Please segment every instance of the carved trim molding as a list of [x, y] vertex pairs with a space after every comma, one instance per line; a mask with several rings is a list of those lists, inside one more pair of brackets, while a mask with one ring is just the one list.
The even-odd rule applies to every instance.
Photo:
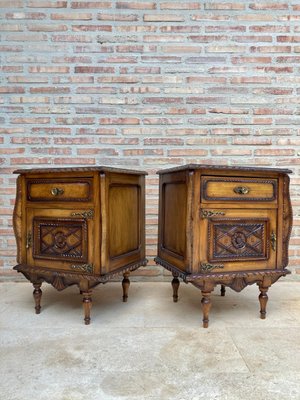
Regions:
[[188, 282], [192, 282], [193, 280], [201, 278], [202, 279], [213, 279], [220, 280], [230, 278], [245, 278], [256, 277], [260, 279], [261, 279], [265, 276], [284, 276], [291, 273], [289, 270], [285, 269], [281, 270], [262, 270], [256, 271], [234, 272], [223, 272], [204, 274], [190, 274], [186, 276], [186, 281]]
[[104, 275], [100, 276], [86, 275], [81, 273], [71, 272], [57, 272], [50, 269], [39, 267], [32, 267], [25, 264], [20, 264], [16, 265], [13, 269], [17, 271], [22, 273], [28, 280], [32, 281], [33, 278], [40, 281], [45, 281], [53, 286], [58, 290], [62, 290], [67, 287], [72, 285], [77, 284], [84, 280], [89, 282], [91, 287], [101, 283], [105, 283], [122, 273], [133, 271], [142, 266], [146, 265], [148, 260], [145, 259], [137, 263], [129, 264], [116, 270]]
[[157, 265], [158, 264], [162, 266], [173, 273], [174, 273], [179, 277], [183, 279], [185, 282], [185, 278], [187, 275], [188, 274], [184, 272], [170, 264], [164, 260], [163, 260], [159, 257], [155, 257], [157, 258], [153, 258]]

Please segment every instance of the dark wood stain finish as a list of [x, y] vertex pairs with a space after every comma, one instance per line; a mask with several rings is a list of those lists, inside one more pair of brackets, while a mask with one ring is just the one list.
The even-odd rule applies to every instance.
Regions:
[[[292, 211], [289, 192], [289, 176], [290, 170], [270, 168], [213, 166], [191, 164], [184, 166], [159, 171], [160, 181], [158, 254], [155, 261], [173, 273], [173, 301], [178, 301], [179, 277], [187, 283], [191, 283], [202, 291], [203, 326], [208, 327], [211, 304], [210, 295], [216, 285], [221, 285], [221, 296], [225, 296], [225, 287], [227, 286], [238, 292], [248, 286], [257, 282], [260, 292], [259, 298], [261, 319], [266, 317], [267, 289], [282, 276], [291, 272], [286, 269], [288, 262], [288, 247], [292, 224]], [[169, 186], [171, 190], [165, 190]]]
[[86, 325], [90, 323], [90, 317], [92, 288], [101, 283], [105, 283], [119, 274], [123, 273], [123, 301], [127, 301], [130, 271], [146, 264], [145, 251], [145, 172], [105, 167], [85, 167], [81, 168], [66, 168], [18, 170], [17, 191], [13, 220], [17, 247], [17, 264], [14, 268], [32, 282], [34, 287], [35, 313], [40, 313], [41, 308], [40, 303], [42, 294], [41, 287], [42, 282], [48, 282], [60, 291], [71, 285], [77, 284], [83, 296], [84, 320]]

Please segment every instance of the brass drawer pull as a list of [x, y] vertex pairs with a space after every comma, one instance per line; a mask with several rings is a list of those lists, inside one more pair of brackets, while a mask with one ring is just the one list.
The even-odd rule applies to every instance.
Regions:
[[276, 251], [276, 247], [277, 241], [276, 233], [273, 231], [271, 235], [271, 246], [273, 251]]
[[225, 212], [220, 211], [206, 210], [201, 210], [201, 215], [202, 219], [204, 219], [220, 215], [225, 215]]
[[220, 269], [224, 268], [224, 265], [222, 264], [215, 264], [205, 263], [201, 263], [201, 270], [204, 271], [210, 271], [214, 269], [220, 268]]
[[51, 194], [54, 196], [56, 196], [64, 194], [64, 189], [58, 188], [56, 187], [51, 189]]
[[77, 216], [81, 217], [85, 219], [93, 219], [94, 215], [94, 211], [92, 210], [86, 210], [88, 211], [78, 212], [73, 212], [72, 211], [71, 216]]
[[250, 190], [248, 187], [244, 186], [238, 186], [233, 189], [236, 194], [240, 194], [242, 195], [247, 194], [251, 191]]

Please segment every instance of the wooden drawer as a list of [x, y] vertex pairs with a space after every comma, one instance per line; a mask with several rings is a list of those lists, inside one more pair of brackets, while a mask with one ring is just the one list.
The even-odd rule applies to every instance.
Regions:
[[238, 202], [247, 202], [251, 201], [256, 202], [277, 202], [277, 179], [248, 178], [205, 176], [201, 176], [201, 202], [205, 203], [212, 202], [221, 202], [225, 201]]
[[93, 182], [92, 178], [67, 178], [63, 179], [27, 179], [27, 201], [38, 202], [88, 202], [92, 201], [93, 193]]

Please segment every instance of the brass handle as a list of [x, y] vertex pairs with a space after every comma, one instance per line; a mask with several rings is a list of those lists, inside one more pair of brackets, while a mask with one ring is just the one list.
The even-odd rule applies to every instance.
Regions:
[[64, 193], [64, 189], [58, 188], [56, 187], [51, 189], [51, 194], [54, 196], [62, 195]]
[[221, 215], [225, 215], [225, 212], [220, 211], [206, 210], [201, 210], [201, 215], [202, 219], [204, 219], [215, 216]]
[[273, 231], [271, 234], [271, 246], [273, 251], [276, 251], [276, 247], [277, 241], [276, 233]]
[[250, 190], [248, 187], [244, 186], [238, 186], [233, 189], [236, 194], [240, 194], [242, 195], [247, 194], [251, 191]]
[[92, 210], [86, 210], [88, 211], [78, 212], [73, 212], [72, 211], [71, 216], [77, 216], [81, 217], [85, 219], [93, 219], [94, 215], [94, 211]]

